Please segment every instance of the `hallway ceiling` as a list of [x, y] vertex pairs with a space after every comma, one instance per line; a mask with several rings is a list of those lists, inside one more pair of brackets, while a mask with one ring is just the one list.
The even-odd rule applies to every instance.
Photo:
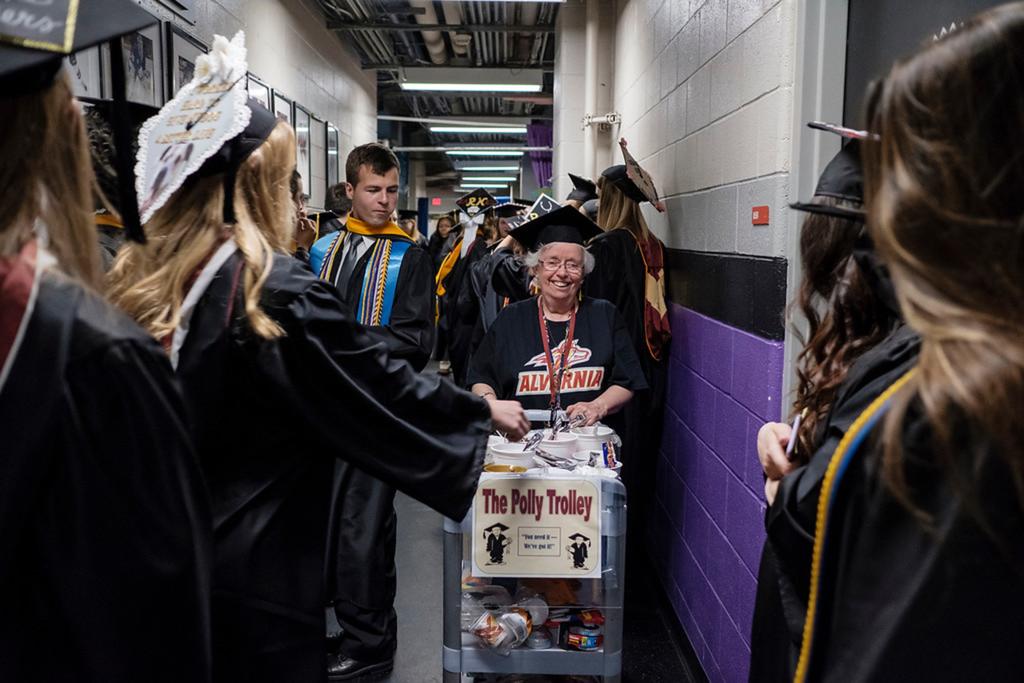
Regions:
[[[539, 122], [552, 120], [554, 32], [559, 3], [535, 2], [400, 0], [316, 0], [324, 12], [325, 24], [358, 52], [364, 69], [376, 69], [378, 81], [378, 114], [422, 118], [462, 118], [470, 121], [504, 123], [503, 117]], [[543, 85], [540, 93], [444, 92], [402, 90], [399, 83], [413, 79], [414, 68], [437, 67], [454, 70], [487, 68], [544, 70]], [[463, 143], [472, 144], [526, 145], [526, 135], [464, 134], [432, 134], [425, 123], [381, 120], [380, 133], [395, 146], [433, 147]], [[409, 158], [425, 160], [433, 185], [452, 184], [446, 175], [454, 169], [446, 154], [438, 152], [414, 152]]]

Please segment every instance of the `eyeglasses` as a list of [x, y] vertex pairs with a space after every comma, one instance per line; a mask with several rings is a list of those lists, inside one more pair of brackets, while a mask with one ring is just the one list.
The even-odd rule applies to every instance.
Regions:
[[551, 258], [540, 261], [540, 264], [546, 272], [556, 272], [564, 266], [566, 271], [570, 275], [579, 275], [582, 271], [582, 265], [574, 261], [565, 261], [555, 258]]

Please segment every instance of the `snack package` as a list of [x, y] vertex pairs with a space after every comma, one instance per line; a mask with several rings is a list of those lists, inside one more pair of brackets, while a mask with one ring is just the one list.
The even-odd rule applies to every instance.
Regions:
[[515, 607], [501, 612], [486, 612], [471, 626], [470, 630], [483, 645], [503, 656], [508, 656], [512, 649], [524, 643], [532, 632], [532, 622], [529, 612], [521, 608]]

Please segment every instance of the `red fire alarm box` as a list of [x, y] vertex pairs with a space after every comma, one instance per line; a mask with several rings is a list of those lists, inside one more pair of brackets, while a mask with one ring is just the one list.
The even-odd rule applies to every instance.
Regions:
[[756, 206], [752, 208], [752, 225], [769, 225], [769, 206]]

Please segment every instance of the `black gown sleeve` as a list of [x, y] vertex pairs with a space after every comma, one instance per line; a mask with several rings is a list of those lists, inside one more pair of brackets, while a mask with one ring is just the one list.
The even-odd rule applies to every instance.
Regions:
[[631, 340], [621, 316], [613, 305], [607, 304], [608, 316], [610, 320], [611, 336], [614, 347], [614, 364], [612, 368], [609, 385], [617, 385], [635, 392], [647, 390], [649, 388]]
[[211, 675], [209, 610], [212, 567], [212, 526], [208, 500], [184, 424], [184, 408], [172, 379], [170, 364], [155, 343], [118, 340], [70, 365], [67, 377], [70, 411], [54, 426], [67, 440], [35, 515], [24, 523], [35, 526], [37, 581], [46, 589], [38, 596], [65, 639], [75, 644], [74, 653], [91, 661], [65, 662], [69, 670], [94, 671], [96, 681], [209, 681]]
[[451, 518], [462, 519], [474, 495], [491, 426], [488, 403], [438, 377], [417, 374], [407, 363], [391, 358], [386, 344], [374, 343], [361, 326], [353, 322], [329, 286], [319, 281], [310, 284], [280, 315], [288, 334], [277, 344], [263, 346], [276, 358], [264, 353], [255, 359], [263, 373], [269, 373], [293, 409], [292, 418], [314, 433], [314, 441], [328, 446], [325, 452], [349, 462]]
[[509, 249], [499, 249], [494, 252], [492, 256], [494, 262], [493, 267], [492, 284], [495, 292], [501, 297], [507, 297], [513, 302], [520, 301], [530, 297], [529, 288], [530, 276], [521, 257], [517, 256]]
[[382, 342], [387, 346], [392, 357], [406, 360], [418, 371], [425, 367], [432, 351], [434, 336], [434, 281], [433, 268], [427, 252], [414, 244], [406, 253], [399, 272], [399, 280], [391, 315], [388, 325], [366, 327], [366, 333], [376, 342]]
[[477, 383], [487, 384], [495, 390], [497, 397], [503, 399], [508, 397], [502, 395], [501, 375], [497, 357], [498, 351], [497, 347], [499, 335], [504, 331], [503, 317], [500, 313], [494, 324], [484, 336], [480, 344], [473, 355], [467, 377], [467, 384], [470, 388]]

